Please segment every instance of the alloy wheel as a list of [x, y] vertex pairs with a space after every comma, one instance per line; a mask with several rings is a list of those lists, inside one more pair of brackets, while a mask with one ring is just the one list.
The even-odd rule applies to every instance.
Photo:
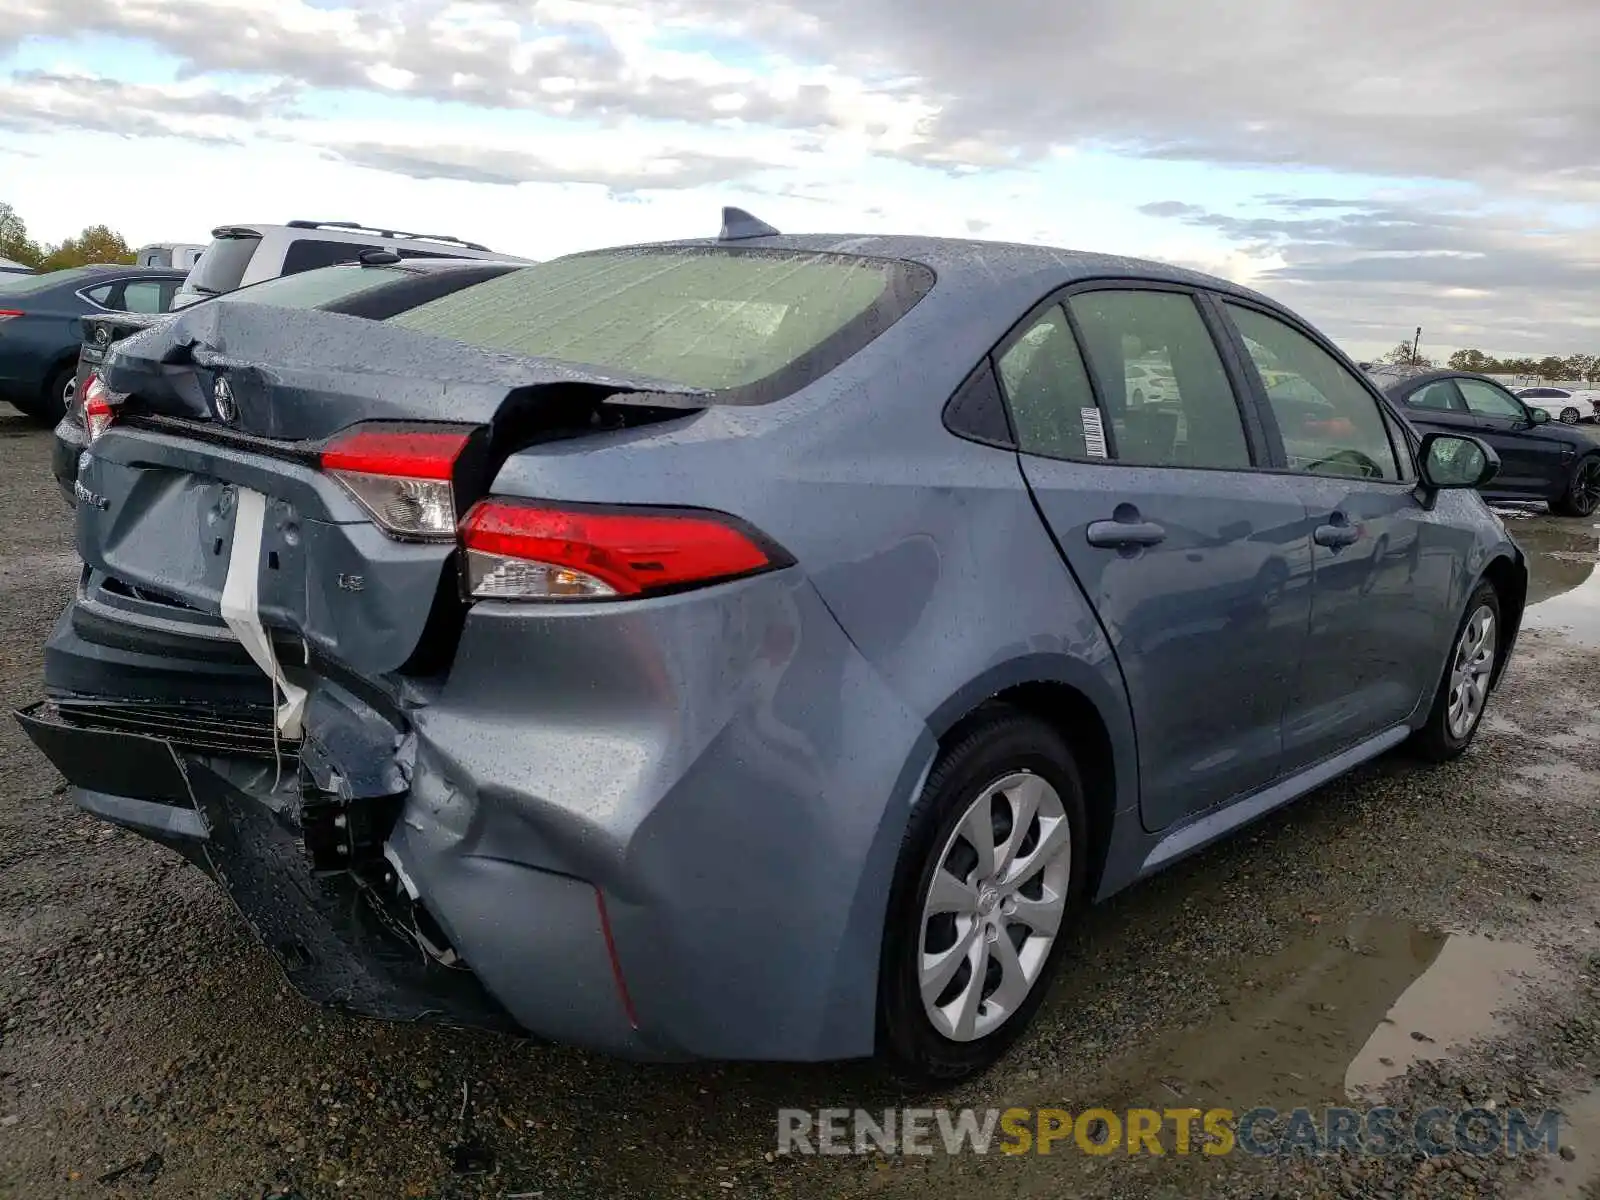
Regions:
[[1019, 1010], [1041, 975], [1061, 925], [1070, 892], [1072, 861], [1071, 825], [1060, 795], [1045, 779], [1030, 772], [1016, 772], [991, 783], [972, 801], [942, 848], [924, 898], [919, 941], [918, 982], [925, 1013], [938, 1033], [954, 1041], [971, 1042], [993, 1033]]
[[1571, 492], [1571, 507], [1579, 516], [1589, 516], [1600, 504], [1600, 456], [1592, 456], [1580, 462], [1575, 472]]
[[1580, 416], [1578, 412], [1575, 408], [1567, 408], [1562, 410], [1560, 416], [1560, 420], [1564, 423], [1571, 425], [1579, 424]]
[[1477, 608], [1467, 622], [1459, 639], [1452, 665], [1447, 715], [1446, 719], [1451, 736], [1463, 742], [1473, 731], [1482, 714], [1488, 693], [1496, 646], [1496, 620], [1492, 609], [1486, 604]]

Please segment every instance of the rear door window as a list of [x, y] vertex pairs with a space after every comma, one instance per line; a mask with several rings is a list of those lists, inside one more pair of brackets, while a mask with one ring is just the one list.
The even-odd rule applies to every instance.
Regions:
[[1442, 412], [1465, 412], [1465, 407], [1462, 403], [1453, 382], [1449, 380], [1440, 380], [1425, 386], [1412, 393], [1406, 400], [1406, 404], [1411, 407]]
[[[1061, 306], [1055, 304], [996, 358], [997, 371], [1010, 407], [1019, 450], [1059, 458], [1106, 457], [1107, 451], [1093, 391], [1078, 347]], [[1086, 438], [1086, 427], [1094, 433], [1092, 439]]]
[[338, 264], [359, 262], [360, 255], [369, 250], [383, 248], [377, 243], [370, 244], [318, 239], [298, 239], [290, 244], [285, 254], [282, 274], [291, 275], [317, 268]]
[[1401, 478], [1399, 464], [1376, 399], [1353, 374], [1307, 336], [1278, 319], [1249, 308], [1229, 303], [1225, 306], [1265, 387], [1268, 403], [1280, 433], [1288, 466], [1294, 471], [1395, 481]]
[[153, 314], [165, 311], [162, 299], [163, 284], [158, 280], [129, 280], [122, 285], [121, 310], [131, 312]]
[[1186, 293], [1146, 290], [1096, 290], [1072, 296], [1067, 304], [1081, 332], [1112, 430], [1112, 449], [1117, 461], [1141, 465], [1241, 469], [1253, 464], [1236, 396], [1210, 333], [1192, 296]]
[[914, 262], [821, 252], [674, 247], [586, 253], [522, 268], [394, 316], [390, 323], [492, 350], [619, 371], [685, 387], [719, 392], [723, 403], [755, 403], [787, 394], [826, 374], [883, 333], [933, 286], [933, 272]]

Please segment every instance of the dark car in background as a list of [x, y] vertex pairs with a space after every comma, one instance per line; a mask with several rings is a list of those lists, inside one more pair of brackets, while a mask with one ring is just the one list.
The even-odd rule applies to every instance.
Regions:
[[[400, 259], [396, 254], [379, 251], [367, 253], [359, 264], [332, 266], [268, 280], [201, 301], [201, 303], [250, 303], [290, 309], [309, 308], [378, 320], [512, 270], [518, 264], [511, 261], [433, 259]], [[168, 319], [169, 314], [117, 313], [93, 313], [80, 319], [82, 334], [74, 389], [56, 429], [51, 469], [69, 504], [76, 504], [75, 486], [79, 456], [87, 441], [83, 412], [83, 395], [89, 381], [118, 343]]]
[[94, 313], [115, 312], [166, 313], [186, 273], [178, 270], [116, 265], [96, 265], [32, 275], [0, 275], [0, 397], [25, 414], [53, 422], [60, 420], [73, 393], [82, 332], [79, 318]]
[[1557, 514], [1588, 518], [1600, 505], [1600, 441], [1580, 429], [1551, 420], [1549, 412], [1528, 405], [1497, 382], [1482, 375], [1449, 371], [1435, 371], [1379, 381], [1388, 396], [1419, 431], [1475, 436], [1492, 446], [1500, 457], [1501, 470], [1482, 491], [1488, 499], [1515, 501], [1545, 501]]

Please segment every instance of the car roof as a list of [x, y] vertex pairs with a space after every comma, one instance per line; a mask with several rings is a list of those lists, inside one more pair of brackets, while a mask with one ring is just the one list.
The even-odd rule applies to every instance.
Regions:
[[843, 254], [913, 261], [933, 269], [941, 283], [970, 284], [1037, 282], [1047, 290], [1097, 278], [1131, 278], [1205, 288], [1262, 303], [1284, 312], [1283, 306], [1267, 297], [1226, 280], [1197, 271], [1138, 258], [1030, 244], [970, 239], [896, 235], [807, 234], [724, 239], [688, 239], [613, 248], [618, 250], [662, 248], [671, 246], [769, 249]]
[[1387, 395], [1413, 389], [1413, 387], [1448, 379], [1462, 379], [1480, 381], [1508, 390], [1505, 385], [1485, 375], [1473, 372], [1448, 369], [1437, 369], [1399, 377], [1392, 380], [1374, 379]]

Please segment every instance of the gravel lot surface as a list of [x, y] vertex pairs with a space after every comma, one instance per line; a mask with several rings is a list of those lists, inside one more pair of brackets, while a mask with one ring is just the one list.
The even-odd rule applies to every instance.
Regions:
[[[0, 731], [0, 1195], [11, 1197], [657, 1197], [748, 1196], [1401, 1197], [1600, 1197], [1600, 688], [1600, 529], [1537, 516], [1511, 523], [1536, 561], [1536, 596], [1517, 659], [1475, 747], [1462, 761], [1429, 772], [1391, 756], [1086, 915], [1036, 1030], [988, 1077], [945, 1096], [903, 1094], [869, 1066], [640, 1067], [486, 1035], [380, 1025], [322, 1013], [289, 992], [215, 887], [172, 854], [77, 814], [60, 794], [60, 780], [9, 720]], [[932, 1106], [1290, 1108], [1345, 1103], [1352, 1087], [1415, 1112], [1433, 1106], [1566, 1107], [1562, 1157], [1299, 1158], [1087, 1156], [1066, 1142], [1051, 1155], [777, 1156], [777, 1108]], [[76, 578], [69, 513], [48, 481], [48, 434], [0, 415], [0, 493], [10, 537], [0, 572], [0, 688], [9, 707], [37, 697], [41, 645]]]

